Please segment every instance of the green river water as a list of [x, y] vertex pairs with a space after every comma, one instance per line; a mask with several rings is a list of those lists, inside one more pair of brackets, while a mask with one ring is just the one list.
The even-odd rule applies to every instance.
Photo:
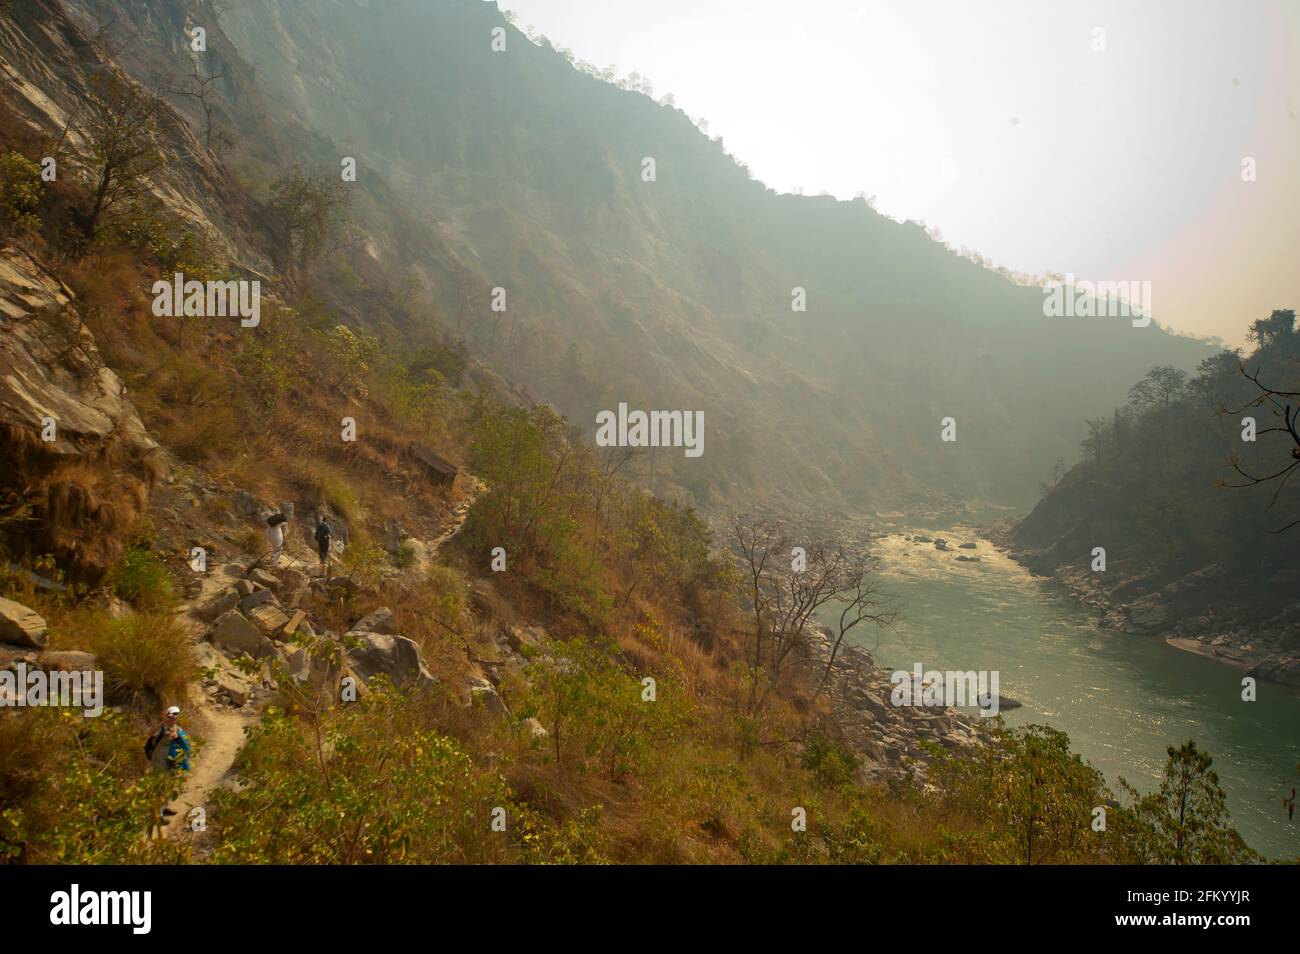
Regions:
[[[1166, 747], [1193, 738], [1212, 755], [1235, 825], [1250, 846], [1271, 858], [1300, 856], [1300, 813], [1289, 823], [1280, 798], [1300, 782], [1300, 694], [1288, 687], [1260, 681], [1257, 702], [1242, 702], [1241, 671], [1171, 647], [1162, 640], [1110, 631], [1097, 624], [1095, 611], [1077, 603], [1057, 583], [1035, 578], [968, 528], [930, 529], [917, 527], [879, 539], [876, 554], [881, 560], [882, 588], [898, 603], [903, 615], [893, 630], [862, 632], [857, 639], [886, 667], [909, 670], [919, 661], [927, 670], [998, 670], [1001, 693], [1023, 703], [1023, 708], [1003, 711], [1008, 724], [1044, 723], [1069, 733], [1073, 748], [1104, 773], [1113, 789], [1120, 775], [1144, 792], [1155, 787], [1166, 757]], [[912, 533], [978, 544], [978, 549], [944, 552], [904, 539]], [[956, 562], [957, 554], [980, 556], [980, 563]]]

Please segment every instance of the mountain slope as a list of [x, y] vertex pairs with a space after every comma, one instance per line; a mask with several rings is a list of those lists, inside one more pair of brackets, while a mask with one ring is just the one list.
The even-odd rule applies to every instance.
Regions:
[[[661, 491], [678, 485], [703, 503], [725, 500], [737, 486], [756, 498], [775, 492], [866, 508], [984, 499], [1026, 503], [1051, 464], [1082, 437], [1081, 418], [1106, 409], [1153, 363], [1190, 368], [1209, 353], [1205, 346], [1120, 320], [1043, 318], [1041, 290], [1019, 286], [948, 251], [913, 224], [896, 224], [858, 202], [772, 194], [697, 130], [683, 113], [577, 71], [564, 56], [507, 26], [493, 5], [476, 2], [286, 3], [250, 0], [224, 14], [222, 25], [282, 105], [391, 187], [404, 209], [474, 274], [440, 293], [457, 329], [489, 363], [592, 433], [596, 411], [617, 406], [704, 409], [707, 453], [699, 461], [660, 451], [654, 462]], [[958, 443], [939, 442], [940, 418], [958, 418]], [[507, 314], [489, 311], [489, 288], [507, 289]], [[491, 29], [509, 31], [505, 53], [490, 50]], [[791, 311], [793, 288], [807, 289], [808, 312]], [[641, 181], [643, 158], [656, 159], [656, 182]]]

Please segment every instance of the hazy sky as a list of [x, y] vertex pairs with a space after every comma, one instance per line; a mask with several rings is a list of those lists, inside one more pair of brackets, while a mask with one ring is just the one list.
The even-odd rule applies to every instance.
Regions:
[[[651, 77], [657, 97], [672, 91], [680, 108], [709, 120], [710, 130], [765, 183], [779, 190], [875, 195], [881, 212], [938, 227], [949, 244], [979, 250], [996, 263], [1035, 274], [1054, 271], [1094, 280], [1150, 280], [1156, 319], [1173, 328], [1242, 344], [1247, 323], [1278, 307], [1300, 307], [1300, 186], [1300, 0], [945, 0], [501, 0], [501, 5], [583, 60]], [[1242, 181], [1244, 158], [1256, 160], [1257, 181]], [[1093, 51], [1100, 27], [1105, 50]]]

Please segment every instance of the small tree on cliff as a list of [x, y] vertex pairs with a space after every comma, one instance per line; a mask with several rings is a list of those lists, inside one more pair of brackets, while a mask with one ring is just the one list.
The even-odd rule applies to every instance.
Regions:
[[269, 221], [282, 257], [281, 266], [291, 278], [296, 278], [329, 244], [343, 227], [349, 202], [346, 188], [338, 177], [325, 174], [308, 174], [300, 166], [295, 166], [272, 184]]
[[81, 130], [88, 145], [88, 159], [93, 175], [93, 202], [82, 218], [82, 232], [86, 244], [92, 242], [103, 230], [112, 211], [148, 192], [150, 178], [163, 164], [164, 156], [157, 143], [155, 115], [160, 107], [159, 101], [137, 84], [114, 73], [96, 78], [89, 115]]

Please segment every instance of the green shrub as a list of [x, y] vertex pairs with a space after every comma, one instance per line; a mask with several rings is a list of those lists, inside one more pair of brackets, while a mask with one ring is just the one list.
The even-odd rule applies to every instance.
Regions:
[[554, 658], [538, 661], [534, 668], [531, 689], [521, 710], [521, 717], [535, 716], [548, 731], [554, 761], [561, 766], [571, 765], [618, 782], [628, 776], [645, 777], [652, 774], [662, 758], [664, 746], [678, 737], [691, 721], [692, 712], [679, 687], [666, 677], [656, 677], [653, 701], [646, 699], [646, 687], [641, 678], [615, 661], [604, 649], [578, 640], [556, 645]]
[[11, 228], [20, 231], [38, 228], [40, 221], [36, 213], [39, 205], [41, 185], [40, 165], [15, 152], [0, 153], [0, 216]]
[[176, 794], [176, 779], [164, 773], [147, 773], [141, 749], [142, 732], [128, 717], [109, 711], [93, 719], [68, 710], [36, 708], [0, 711], [0, 863], [73, 864], [174, 863], [186, 858], [186, 849], [175, 841], [148, 840], [147, 832], [161, 805]]
[[154, 611], [170, 608], [177, 602], [176, 586], [170, 572], [151, 549], [138, 544], [130, 547], [122, 559], [110, 569], [104, 581], [113, 593], [139, 610]]
[[492, 830], [493, 808], [509, 806], [508, 789], [500, 777], [477, 767], [456, 741], [424, 725], [417, 704], [377, 680], [362, 700], [326, 711], [314, 727], [272, 709], [251, 732], [238, 764], [249, 788], [216, 793], [219, 844], [215, 859], [230, 863], [310, 864], [315, 863], [476, 863], [509, 860], [509, 835]]
[[812, 731], [806, 741], [801, 761], [802, 767], [813, 774], [817, 784], [825, 788], [834, 788], [852, 784], [859, 762], [858, 758], [842, 743], [828, 736], [819, 728]]
[[999, 718], [988, 732], [988, 745], [960, 754], [935, 752], [929, 778], [941, 789], [945, 803], [973, 817], [985, 819], [989, 826], [989, 861], [1012, 863], [1077, 863], [1099, 860], [1106, 845], [1091, 828], [1094, 809], [1110, 800], [1102, 774], [1070, 750], [1067, 734], [1040, 724], [1006, 729]]

